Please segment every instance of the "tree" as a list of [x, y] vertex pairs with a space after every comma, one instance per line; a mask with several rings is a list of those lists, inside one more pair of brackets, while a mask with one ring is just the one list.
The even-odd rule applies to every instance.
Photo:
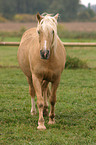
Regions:
[[42, 0], [0, 0], [0, 13], [4, 14], [2, 15], [8, 18], [10, 17], [10, 18], [17, 13], [23, 13], [36, 14], [38, 12], [42, 13], [46, 12], [51, 13], [60, 13], [61, 20], [64, 21], [68, 21], [76, 18], [78, 8], [79, 4], [79, 0], [58, 0], [60, 1], [56, 0], [46, 0], [48, 1]]
[[60, 1], [56, 0], [53, 0], [52, 4], [50, 6], [49, 11], [53, 11], [51, 12], [56, 13], [56, 12], [60, 13], [61, 20], [66, 21], [68, 21], [76, 18], [77, 14], [77, 12], [79, 5], [79, 0], [70, 0], [72, 1], [68, 0], [58, 0]]

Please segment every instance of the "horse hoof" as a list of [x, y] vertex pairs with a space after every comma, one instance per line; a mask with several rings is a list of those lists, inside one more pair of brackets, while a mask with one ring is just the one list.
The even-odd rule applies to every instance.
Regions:
[[51, 124], [55, 124], [55, 120], [52, 120], [50, 118], [48, 124], [50, 125]]
[[39, 130], [46, 130], [46, 127], [44, 125], [40, 125], [36, 128]]

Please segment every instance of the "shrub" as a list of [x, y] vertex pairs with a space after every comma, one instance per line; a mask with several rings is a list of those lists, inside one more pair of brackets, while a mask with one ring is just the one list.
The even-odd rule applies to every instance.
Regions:
[[0, 22], [8, 22], [8, 20], [2, 16], [0, 16]]
[[14, 20], [18, 22], [31, 22], [36, 21], [36, 16], [35, 15], [27, 14], [17, 14], [14, 16]]
[[19, 32], [19, 36], [22, 36], [25, 31], [26, 31], [26, 28], [25, 27], [21, 27], [21, 28]]
[[65, 32], [67, 31], [65, 25], [63, 23], [59, 23], [57, 27], [58, 33], [58, 35], [62, 38], [63, 37]]
[[96, 16], [92, 18], [91, 19], [92, 22], [96, 22]]
[[82, 11], [84, 12], [80, 12], [78, 15], [78, 19], [82, 21], [85, 21], [90, 19], [90, 14], [86, 11]]
[[95, 12], [91, 9], [87, 8], [89, 9], [85, 9], [85, 10], [78, 13], [78, 20], [85, 21], [91, 21], [92, 18], [96, 16]]
[[76, 57], [73, 58], [69, 56], [67, 56], [66, 61], [65, 68], [70, 69], [84, 68], [88, 68], [87, 63], [84, 61], [83, 61]]

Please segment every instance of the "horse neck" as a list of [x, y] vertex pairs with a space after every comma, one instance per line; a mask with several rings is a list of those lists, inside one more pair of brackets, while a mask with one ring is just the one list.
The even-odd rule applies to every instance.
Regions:
[[54, 46], [53, 44], [50, 50], [50, 59], [52, 59], [53, 60], [56, 56], [57, 45], [57, 41]]
[[55, 35], [54, 39], [51, 50], [52, 50], [52, 54], [54, 54], [55, 55], [57, 47], [58, 35]]

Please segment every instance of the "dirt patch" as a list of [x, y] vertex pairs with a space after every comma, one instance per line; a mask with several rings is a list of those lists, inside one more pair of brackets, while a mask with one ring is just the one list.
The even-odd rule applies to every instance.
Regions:
[[70, 31], [83, 31], [81, 32], [85, 31], [83, 32], [87, 31], [85, 32], [91, 32], [96, 31], [96, 23], [94, 22], [95, 23], [89, 22], [73, 22], [69, 23], [62, 23], [65, 25], [65, 29], [66, 29]]
[[34, 27], [38, 26], [37, 25], [37, 23], [17, 23], [9, 22], [7, 23], [0, 23], [0, 31], [18, 31], [22, 28], [24, 27], [24, 28], [28, 29]]
[[[64, 22], [66, 23], [61, 23], [65, 25], [65, 30], [72, 31], [88, 31], [86, 32], [96, 31], [96, 22], [91, 23], [93, 22]], [[38, 26], [37, 25], [37, 23], [19, 23], [10, 22], [6, 23], [0, 23], [0, 31], [18, 31], [23, 27], [25, 27], [27, 29], [34, 27]]]

